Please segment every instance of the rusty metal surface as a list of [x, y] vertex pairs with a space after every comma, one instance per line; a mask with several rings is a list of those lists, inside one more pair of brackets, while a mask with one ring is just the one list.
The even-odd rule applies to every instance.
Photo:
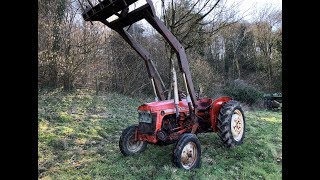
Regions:
[[125, 27], [130, 25], [136, 22], [145, 18], [145, 15], [146, 13], [151, 11], [150, 6], [147, 4], [140, 7], [129, 13], [125, 16], [123, 17], [119, 17], [119, 19], [117, 19], [109, 23], [109, 27], [113, 28], [112, 29]]
[[85, 21], [99, 21], [104, 20], [110, 17], [120, 11], [124, 9], [130, 5], [137, 1], [138, 0], [106, 0], [102, 1], [96, 5], [94, 5], [90, 2], [92, 1], [87, 0], [87, 2], [93, 7], [85, 8], [84, 7], [85, 10], [83, 14], [83, 17]]

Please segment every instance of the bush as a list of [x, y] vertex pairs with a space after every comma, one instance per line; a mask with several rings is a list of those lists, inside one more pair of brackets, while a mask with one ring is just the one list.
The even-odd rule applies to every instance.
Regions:
[[246, 103], [251, 106], [252, 105], [257, 102], [263, 98], [263, 93], [251, 86], [245, 83], [241, 80], [235, 80], [233, 83], [226, 88], [224, 89], [224, 93], [229, 96], [238, 101], [244, 103]]

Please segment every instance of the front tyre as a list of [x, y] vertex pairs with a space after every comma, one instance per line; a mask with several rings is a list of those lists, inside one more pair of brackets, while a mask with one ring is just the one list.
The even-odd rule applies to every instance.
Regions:
[[245, 117], [242, 109], [239, 102], [232, 100], [226, 103], [221, 107], [220, 112], [218, 118], [217, 129], [218, 127], [218, 134], [221, 139], [226, 147], [230, 148], [231, 147], [242, 144], [245, 134]]
[[134, 126], [130, 126], [123, 130], [122, 134], [119, 141], [119, 147], [122, 154], [126, 156], [133, 155], [141, 152], [145, 150], [147, 145], [147, 142], [145, 141], [135, 141], [135, 131], [137, 127], [138, 126], [132, 125]]
[[201, 148], [200, 143], [198, 139], [195, 134], [188, 133], [182, 134], [175, 146], [173, 154], [173, 162], [176, 167], [181, 168], [188, 170], [196, 168], [200, 166], [201, 156]]

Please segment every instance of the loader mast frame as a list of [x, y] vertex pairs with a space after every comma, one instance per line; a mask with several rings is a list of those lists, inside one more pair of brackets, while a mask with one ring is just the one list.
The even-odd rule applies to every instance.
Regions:
[[[130, 5], [138, 0], [112, 0], [98, 1], [101, 2], [94, 6], [89, 0], [87, 0], [91, 7], [84, 9], [83, 7], [84, 12], [82, 15], [85, 21], [99, 21], [117, 32], [142, 58], [145, 62], [149, 77], [152, 80], [156, 95], [159, 100], [165, 100], [164, 91], [164, 87], [161, 81], [161, 77], [157, 72], [155, 67], [153, 64], [150, 53], [137, 42], [124, 28], [140, 20], [145, 19], [158, 33], [162, 35], [176, 53], [179, 67], [180, 71], [183, 75], [186, 86], [186, 90], [191, 99], [192, 104], [195, 109], [197, 108], [197, 101], [194, 86], [192, 80], [189, 66], [186, 55], [185, 50], [181, 44], [177, 39], [164, 24], [156, 15], [155, 10], [153, 4], [150, 0], [146, 0], [146, 4], [128, 13], [128, 9]], [[110, 22], [106, 19], [113, 15], [116, 15], [120, 18]], [[117, 12], [122, 11], [119, 13]]]

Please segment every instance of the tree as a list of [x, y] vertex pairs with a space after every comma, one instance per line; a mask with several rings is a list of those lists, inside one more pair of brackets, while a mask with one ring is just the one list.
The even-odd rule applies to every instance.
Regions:
[[56, 88], [58, 83], [58, 61], [57, 63], [59, 57], [60, 45], [62, 41], [60, 32], [62, 23], [66, 9], [67, 4], [67, 0], [62, 0], [50, 2], [41, 0], [38, 1], [39, 11], [39, 22], [38, 31], [42, 32], [45, 34], [39, 33], [39, 55], [40, 63], [39, 61], [40, 74], [45, 78], [40, 78], [40, 82], [41, 82], [47, 87], [52, 88]]
[[282, 21], [281, 20], [282, 12], [278, 10], [273, 9], [271, 6], [267, 6], [267, 7], [261, 10], [258, 14], [257, 21], [254, 23], [253, 30], [255, 37], [256, 45], [258, 49], [259, 53], [258, 57], [261, 61], [261, 64], [266, 70], [268, 82], [268, 91], [272, 91], [276, 90], [273, 87], [275, 75], [274, 68], [275, 63], [277, 64], [281, 63], [281, 52], [281, 48], [279, 47], [279, 43], [281, 43], [281, 29], [281, 25]]
[[[233, 11], [227, 7], [225, 1], [217, 0], [198, 0], [194, 1], [180, 0], [176, 1], [172, 0], [167, 2], [162, 0], [162, 18], [165, 24], [170, 30], [177, 38], [186, 50], [188, 56], [190, 57], [190, 54], [197, 54], [203, 57], [207, 54], [206, 51], [206, 46], [210, 40], [219, 30], [239, 20], [235, 16], [235, 11]], [[173, 64], [174, 57], [173, 52], [170, 47], [166, 44], [166, 50], [170, 63], [170, 70]], [[199, 58], [204, 60], [207, 58]], [[190, 65], [193, 62], [189, 61]]]
[[79, 10], [79, 5], [73, 1], [61, 0], [56, 2], [39, 1], [39, 49], [38, 53], [39, 57], [39, 78], [40, 86], [44, 87], [55, 88], [62, 85], [65, 91], [70, 91], [74, 89], [74, 84], [77, 78], [77, 75], [83, 73], [89, 63], [93, 63], [93, 61], [99, 60], [99, 56], [101, 56], [102, 33], [105, 33], [102, 28], [98, 25], [94, 27], [83, 21], [79, 21], [81, 12]]
[[[182, 0], [162, 0], [162, 13], [161, 17], [166, 25], [182, 44], [186, 50], [191, 72], [196, 90], [200, 87], [205, 95], [214, 97], [236, 80], [241, 80], [250, 86], [254, 86], [263, 91], [281, 91], [282, 83], [281, 79], [282, 75], [281, 65], [282, 43], [281, 12], [270, 8], [266, 8], [258, 14], [254, 22], [245, 22], [240, 19], [244, 16], [237, 12], [237, 2], [231, 6], [226, 6], [226, 0], [196, 0], [192, 1]], [[38, 79], [40, 88], [45, 87], [53, 88], [62, 87], [66, 91], [71, 91], [76, 88], [95, 88], [97, 94], [101, 91], [116, 91], [127, 95], [140, 94], [153, 94], [144, 62], [128, 45], [119, 35], [102, 24], [97, 22], [92, 25], [82, 19], [78, 1], [63, 0], [53, 1], [38, 0], [39, 9], [38, 44], [39, 70]], [[144, 24], [137, 23], [129, 27], [129, 32], [151, 55], [165, 85], [172, 81], [170, 70], [176, 57], [171, 49], [159, 35], [145, 29]], [[182, 77], [178, 76], [178, 83], [182, 84]]]

